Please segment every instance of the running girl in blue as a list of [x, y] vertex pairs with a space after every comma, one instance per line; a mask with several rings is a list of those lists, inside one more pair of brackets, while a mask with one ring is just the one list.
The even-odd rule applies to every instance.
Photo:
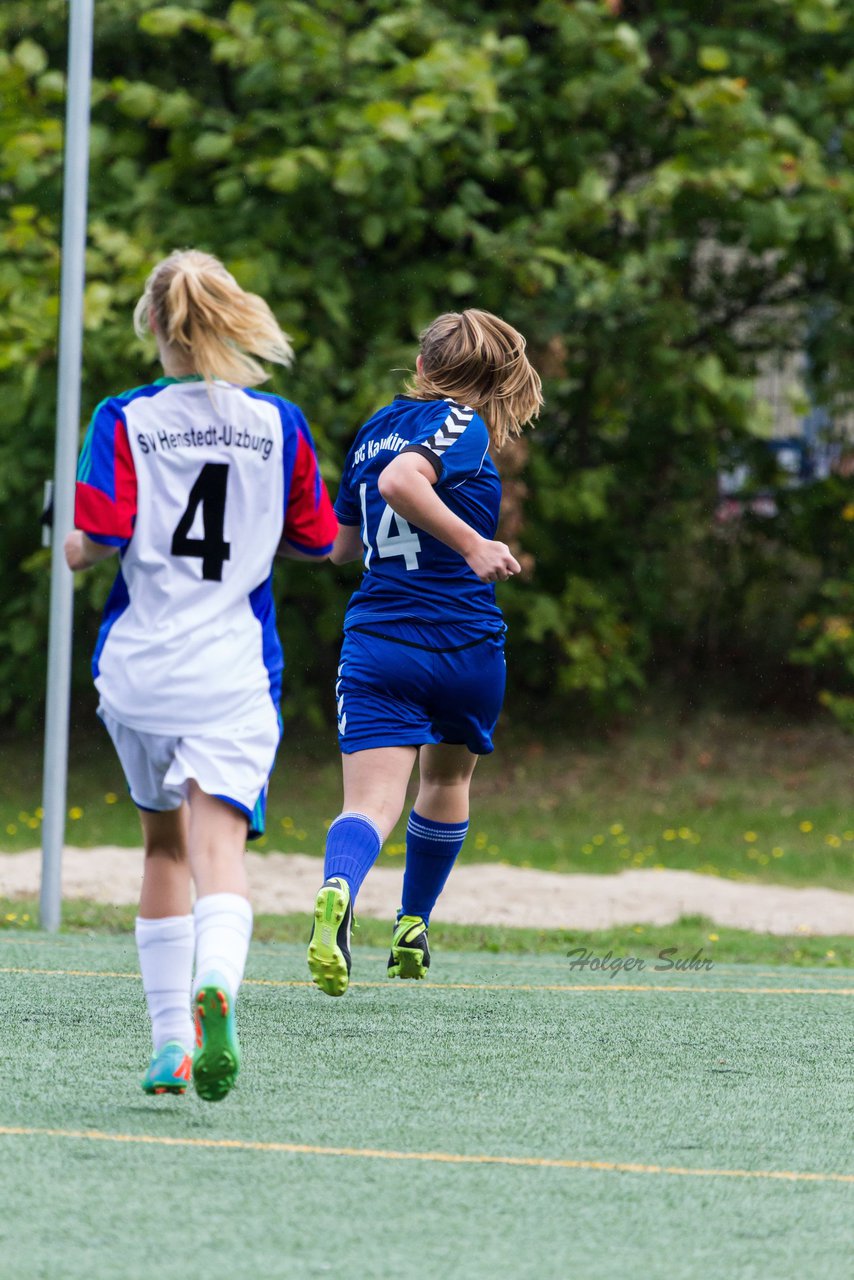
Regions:
[[424, 978], [430, 961], [427, 934], [430, 916], [463, 843], [468, 827], [470, 781], [479, 755], [489, 753], [505, 689], [504, 624], [493, 587], [521, 569], [505, 543], [495, 541], [502, 487], [491, 453], [538, 415], [542, 402], [540, 378], [527, 359], [524, 338], [506, 322], [485, 311], [442, 314], [424, 333], [412, 385], [363, 425], [347, 457], [335, 509], [340, 528], [330, 559], [339, 565], [363, 556], [365, 573], [348, 606], [336, 692], [339, 739], [343, 757], [344, 807], [327, 834], [324, 883], [317, 896], [307, 961], [315, 982], [329, 995], [343, 995], [349, 982], [352, 909], [360, 886], [402, 813], [408, 781], [417, 756], [420, 773], [419, 791], [409, 821], [401, 908], [394, 926], [388, 972], [391, 977]]

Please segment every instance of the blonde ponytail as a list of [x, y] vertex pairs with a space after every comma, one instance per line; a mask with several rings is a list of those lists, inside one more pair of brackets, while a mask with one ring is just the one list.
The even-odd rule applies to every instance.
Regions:
[[426, 398], [452, 399], [476, 409], [486, 422], [496, 448], [500, 449], [509, 437], [519, 436], [524, 425], [537, 417], [543, 403], [541, 379], [527, 358], [525, 338], [507, 322], [487, 311], [469, 309], [461, 313], [447, 313], [440, 316], [421, 334], [421, 368], [406, 387], [412, 394]]
[[218, 379], [244, 386], [254, 386], [266, 380], [269, 374], [253, 357], [288, 366], [294, 357], [289, 339], [281, 329], [263, 298], [243, 290], [216, 257], [196, 250], [175, 251], [153, 269], [133, 313], [136, 334], [144, 338], [153, 327], [164, 345], [183, 357], [206, 381]]

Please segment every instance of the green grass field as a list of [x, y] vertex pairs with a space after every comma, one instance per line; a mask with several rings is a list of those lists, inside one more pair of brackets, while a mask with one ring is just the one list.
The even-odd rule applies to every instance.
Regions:
[[[148, 1032], [132, 934], [133, 908], [65, 903], [63, 934], [50, 938], [36, 930], [36, 903], [0, 898], [0, 999], [4, 1011], [0, 1268], [3, 1280], [297, 1276], [386, 1277], [405, 1267], [423, 1280], [533, 1279], [760, 1280], [843, 1274], [850, 1261], [854, 1165], [851, 1160], [852, 1073], [849, 1046], [854, 977], [854, 938], [772, 937], [719, 927], [698, 916], [665, 927], [627, 926], [597, 933], [435, 925], [433, 979], [424, 985], [384, 980], [388, 923], [365, 919], [354, 940], [354, 985], [342, 1001], [329, 1000], [308, 984], [303, 958], [308, 916], [259, 916], [239, 1013], [245, 1069], [226, 1102], [144, 1097], [137, 1083], [148, 1058]], [[678, 727], [646, 719], [615, 739], [555, 747], [527, 738], [484, 762], [476, 774], [472, 831], [462, 857], [576, 872], [662, 865], [750, 879], [851, 888], [850, 742], [831, 728], [783, 729], [709, 716]], [[73, 736], [68, 796], [68, 840], [82, 845], [139, 843], [137, 819], [107, 738], [86, 730]], [[267, 848], [321, 853], [326, 825], [339, 806], [339, 771], [333, 751], [304, 756], [286, 740], [272, 788]], [[12, 851], [40, 842], [40, 756], [36, 746], [7, 742], [0, 788], [0, 846]], [[572, 968], [572, 948], [634, 959], [630, 973]], [[681, 962], [699, 952], [713, 967], [662, 971], [657, 953], [673, 946]], [[386, 862], [403, 854], [402, 829], [386, 845]]]
[[[561, 871], [611, 872], [629, 867], [668, 866], [745, 879], [851, 888], [854, 828], [850, 786], [851, 739], [833, 726], [820, 724], [791, 727], [708, 713], [685, 723], [670, 721], [662, 711], [639, 714], [631, 729], [605, 739], [590, 732], [574, 743], [544, 743], [527, 735], [523, 741], [499, 736], [496, 755], [480, 763], [474, 782], [471, 832], [461, 856], [463, 861], [504, 862]], [[340, 808], [340, 772], [332, 733], [304, 742], [292, 739], [288, 728], [270, 790], [268, 836], [254, 848], [321, 853], [327, 825]], [[68, 842], [82, 845], [139, 843], [138, 822], [107, 734], [87, 724], [74, 730], [68, 784]], [[39, 744], [8, 739], [1, 744], [5, 767], [0, 783], [0, 849], [19, 850], [40, 843], [41, 761]], [[382, 857], [388, 863], [404, 853], [404, 821], [386, 844]]]
[[717, 966], [710, 971], [660, 974], [650, 968], [612, 981], [569, 971], [563, 955], [491, 955], [438, 951], [429, 984], [390, 984], [383, 979], [384, 950], [358, 946], [353, 988], [341, 1001], [325, 998], [306, 982], [302, 945], [255, 943], [239, 1008], [245, 1070], [225, 1103], [144, 1098], [136, 1083], [148, 1056], [146, 1021], [132, 937], [7, 933], [0, 937], [4, 1085], [0, 1113], [4, 1173], [0, 1241], [3, 1280], [284, 1276], [386, 1277], [405, 1268], [426, 1280], [470, 1280], [481, 1277], [679, 1280], [766, 1280], [848, 1273], [854, 1184], [850, 1142], [852, 1087], [850, 1034], [854, 971]]
[[[593, 931], [446, 924], [437, 919], [430, 926], [431, 945], [450, 950], [509, 955], [524, 953], [567, 956], [571, 950], [583, 949], [593, 955], [636, 956], [650, 963], [658, 961], [663, 951], [674, 953], [669, 959], [692, 957], [698, 951], [716, 963], [782, 964], [829, 969], [854, 967], [854, 936], [770, 935], [726, 927], [700, 916], [686, 916], [669, 925], [626, 925]], [[69, 932], [133, 933], [136, 907], [105, 905], [79, 900], [66, 900], [62, 909], [62, 930]], [[304, 942], [311, 930], [312, 915], [304, 913], [288, 915], [255, 914], [253, 937], [260, 941]], [[0, 934], [37, 931], [39, 912], [37, 900], [0, 898]], [[389, 941], [389, 922], [364, 917], [355, 924], [356, 944], [384, 948]]]

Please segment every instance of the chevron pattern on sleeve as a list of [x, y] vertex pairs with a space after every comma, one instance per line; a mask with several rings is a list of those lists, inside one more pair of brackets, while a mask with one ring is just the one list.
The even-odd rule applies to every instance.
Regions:
[[423, 442], [423, 446], [440, 457], [444, 452], [460, 438], [474, 416], [474, 411], [471, 407], [448, 401], [450, 410], [440, 429], [429, 438]]

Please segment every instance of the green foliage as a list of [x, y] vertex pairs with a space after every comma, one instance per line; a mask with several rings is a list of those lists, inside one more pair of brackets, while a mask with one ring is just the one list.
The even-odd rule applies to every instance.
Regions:
[[[721, 666], [782, 668], [798, 639], [797, 622], [833, 576], [818, 514], [716, 530], [712, 518], [717, 468], [766, 423], [754, 391], [757, 362], [765, 352], [810, 351], [818, 396], [834, 408], [851, 395], [852, 278], [854, 19], [842, 0], [729, 0], [700, 16], [686, 0], [501, 4], [271, 0], [202, 0], [153, 8], [143, 0], [99, 0], [95, 52], [83, 404], [150, 376], [152, 354], [131, 335], [130, 312], [150, 265], [174, 246], [194, 244], [219, 254], [245, 286], [264, 295], [295, 342], [297, 365], [270, 383], [307, 409], [333, 489], [343, 451], [360, 421], [398, 389], [421, 327], [440, 311], [477, 303], [521, 326], [546, 377], [547, 408], [531, 447], [524, 545], [536, 560], [533, 576], [503, 593], [518, 652], [514, 686], [549, 695], [560, 712], [585, 700], [607, 711], [619, 706], [659, 668], [694, 676]], [[47, 561], [35, 551], [41, 483], [52, 466], [66, 4], [48, 0], [35, 11], [12, 0], [0, 18], [0, 224], [0, 490], [6, 585], [0, 603], [0, 714], [38, 712], [43, 673]], [[350, 576], [288, 567], [284, 581], [292, 708], [320, 715]], [[101, 578], [78, 591], [80, 626], [89, 636]], [[822, 669], [839, 697], [851, 676], [836, 660]], [[82, 651], [75, 679], [88, 680]]]
[[[854, 686], [854, 581], [831, 579], [822, 584], [815, 612], [806, 615], [800, 620], [801, 640], [793, 655], [794, 660], [818, 669], [821, 673], [848, 689]], [[854, 697], [836, 693], [831, 689], [825, 688], [820, 691], [820, 699], [845, 728], [854, 733]]]

